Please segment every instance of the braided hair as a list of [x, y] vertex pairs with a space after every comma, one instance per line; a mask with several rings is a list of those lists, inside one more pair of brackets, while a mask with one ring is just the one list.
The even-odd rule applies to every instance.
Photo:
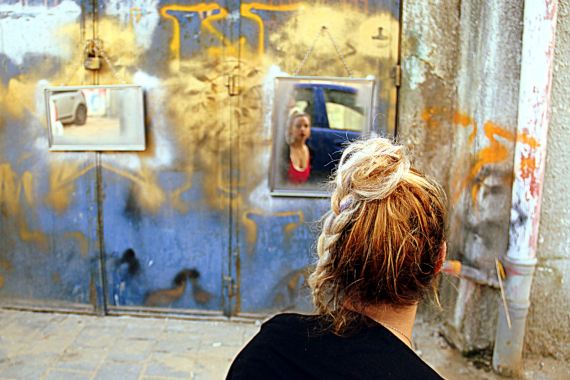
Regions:
[[339, 335], [357, 323], [356, 314], [341, 306], [347, 302], [365, 306], [387, 304], [399, 308], [416, 304], [431, 286], [434, 290], [440, 250], [445, 238], [446, 200], [445, 193], [435, 181], [427, 178], [412, 166], [405, 148], [394, 144], [385, 138], [373, 138], [352, 143], [344, 151], [338, 167], [330, 182], [333, 188], [331, 200], [331, 210], [323, 216], [321, 231], [317, 244], [318, 260], [315, 270], [309, 278], [314, 303], [319, 314], [329, 317], [333, 331]]

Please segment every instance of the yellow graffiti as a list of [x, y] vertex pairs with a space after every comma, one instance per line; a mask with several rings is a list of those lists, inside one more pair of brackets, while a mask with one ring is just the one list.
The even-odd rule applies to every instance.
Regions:
[[173, 207], [177, 209], [181, 213], [186, 213], [189, 208], [188, 204], [180, 199], [181, 195], [185, 192], [191, 189], [193, 185], [192, 176], [193, 169], [191, 167], [186, 168], [187, 178], [185, 183], [181, 187], [174, 190], [170, 195], [170, 200]]
[[12, 271], [13, 269], [13, 268], [10, 262], [7, 260], [0, 258], [0, 267], [1, 267], [8, 271]]
[[64, 237], [70, 239], [76, 239], [78, 242], [80, 247], [80, 251], [82, 255], [82, 256], [87, 257], [88, 251], [88, 241], [86, 237], [83, 233], [79, 232], [71, 232], [73, 233], [68, 233], [64, 234]]
[[246, 230], [246, 240], [249, 244], [254, 245], [257, 241], [257, 223], [248, 216], [252, 214], [277, 217], [298, 216], [298, 221], [289, 223], [284, 227], [284, 232], [287, 237], [289, 237], [295, 228], [301, 225], [304, 221], [304, 215], [302, 211], [298, 210], [298, 211], [283, 212], [277, 213], [269, 213], [252, 211], [244, 212], [242, 215], [242, 223]]
[[264, 53], [265, 35], [265, 28], [263, 19], [258, 15], [252, 12], [252, 10], [274, 11], [281, 12], [300, 10], [304, 9], [308, 9], [308, 5], [306, 3], [302, 2], [291, 4], [276, 5], [253, 2], [255, 3], [241, 4], [240, 9], [241, 15], [254, 21], [258, 27], [258, 45], [257, 52], [259, 57]]
[[61, 212], [68, 207], [71, 201], [71, 194], [75, 191], [74, 182], [95, 167], [95, 164], [86, 165], [82, 170], [80, 166], [85, 164], [85, 160], [84, 162], [67, 162], [64, 164], [60, 163], [52, 167], [50, 174], [50, 179], [49, 183], [50, 189], [50, 193], [44, 200], [53, 207], [56, 211]]
[[113, 172], [125, 178], [129, 179], [135, 183], [135, 193], [141, 207], [152, 212], [157, 212], [160, 207], [165, 201], [165, 195], [162, 189], [156, 183], [156, 179], [154, 173], [149, 169], [142, 167], [137, 174], [133, 174], [125, 170], [119, 169], [107, 164], [103, 163], [102, 162], [101, 167]]
[[17, 175], [11, 168], [11, 164], [0, 164], [0, 207], [2, 211], [6, 210], [8, 214], [14, 216], [20, 211], [20, 199], [23, 188], [25, 198], [29, 205], [33, 207], [33, 190], [32, 185], [33, 175], [28, 171], [23, 173], [21, 180], [18, 180]]
[[35, 241], [43, 248], [47, 248], [47, 239], [44, 233], [37, 231], [31, 231], [28, 226], [25, 213], [20, 206], [20, 200], [23, 188], [26, 200], [30, 206], [33, 206], [33, 192], [32, 183], [33, 177], [30, 172], [24, 172], [21, 180], [18, 180], [18, 176], [11, 168], [10, 164], [0, 164], [0, 208], [5, 215], [16, 216], [20, 238], [24, 241]]
[[12, 170], [10, 164], [0, 164], [0, 207], [3, 213], [16, 214], [19, 204], [19, 200], [21, 189], [21, 185], [18, 181], [17, 176]]
[[[174, 59], [178, 61], [180, 58], [180, 24], [177, 18], [167, 13], [170, 11], [195, 12], [202, 12], [206, 13], [206, 17], [202, 18], [201, 26], [203, 26], [212, 33], [225, 45], [229, 45], [222, 32], [216, 29], [212, 24], [213, 21], [217, 21], [225, 18], [228, 14], [227, 10], [214, 3], [213, 4], [199, 3], [201, 4], [187, 6], [181, 5], [169, 5], [161, 8], [160, 13], [163, 17], [167, 18], [173, 21], [173, 34], [172, 41], [170, 45], [170, 49], [174, 54]], [[211, 15], [214, 10], [219, 10], [219, 14]]]
[[43, 232], [39, 231], [30, 231], [25, 219], [25, 215], [21, 215], [18, 222], [19, 234], [22, 241], [27, 242], [35, 242], [39, 244], [41, 248], [45, 251], [48, 246], [48, 241], [46, 236]]

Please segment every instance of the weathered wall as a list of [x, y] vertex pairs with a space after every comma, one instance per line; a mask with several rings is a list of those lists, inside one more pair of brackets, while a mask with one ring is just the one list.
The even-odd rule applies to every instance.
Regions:
[[561, 0], [558, 6], [558, 16], [555, 46], [555, 51], [546, 165], [540, 221], [539, 240], [537, 252], [538, 262], [533, 281], [531, 297], [531, 306], [527, 320], [525, 340], [525, 353], [546, 355], [561, 359], [570, 360], [570, 315], [567, 307], [570, 303], [570, 191], [570, 177], [567, 170], [570, 165], [569, 139], [570, 133], [570, 0]]
[[[415, 152], [421, 166], [444, 184], [449, 197], [449, 257], [486, 271], [493, 271], [495, 259], [504, 254], [507, 248], [513, 159], [517, 119], [522, 27], [522, 5], [520, 1], [472, 1], [443, 2], [404, 1], [402, 49], [403, 82], [401, 92], [399, 133]], [[446, 334], [457, 346], [466, 351], [485, 349], [493, 345], [499, 302], [498, 291], [464, 280], [443, 281], [442, 294], [445, 308]]]

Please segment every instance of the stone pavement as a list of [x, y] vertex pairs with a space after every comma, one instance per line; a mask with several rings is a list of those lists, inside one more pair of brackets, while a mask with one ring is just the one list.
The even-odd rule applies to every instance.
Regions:
[[25, 312], [0, 309], [0, 379], [89, 380], [186, 379], [224, 379], [232, 359], [246, 342], [258, 331], [259, 327], [254, 324], [126, 317], [107, 317]]
[[[223, 380], [234, 356], [259, 330], [259, 324], [247, 323], [179, 320], [181, 319], [122, 317], [108, 316], [104, 317], [81, 315], [17, 311], [0, 308], [0, 380], [132, 380], [155, 379], [171, 380], [182, 379]], [[445, 378], [451, 380], [498, 380], [502, 378], [492, 372], [477, 369], [475, 363], [464, 358], [440, 337], [436, 328], [419, 318], [416, 322], [413, 337], [416, 352]], [[526, 364], [524, 379], [552, 379], [567, 378], [570, 373], [564, 370], [557, 375], [551, 370], [557, 370], [558, 362], [546, 363], [542, 359], [536, 364]]]

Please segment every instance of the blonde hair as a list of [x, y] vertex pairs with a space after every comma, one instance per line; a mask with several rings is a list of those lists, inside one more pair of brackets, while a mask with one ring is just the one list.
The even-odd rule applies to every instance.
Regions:
[[416, 304], [434, 281], [440, 259], [440, 250], [445, 237], [446, 199], [444, 191], [435, 181], [427, 178], [413, 167], [404, 147], [393, 144], [385, 138], [375, 138], [352, 143], [344, 151], [337, 170], [331, 181], [334, 189], [331, 199], [331, 209], [322, 219], [322, 228], [317, 247], [319, 258], [315, 270], [309, 278], [314, 303], [319, 314], [330, 317], [334, 332], [340, 334], [356, 321], [353, 313], [341, 306], [347, 302], [363, 306], [387, 304], [397, 308]]
[[291, 110], [287, 121], [287, 125], [285, 139], [287, 144], [289, 145], [294, 142], [293, 141], [293, 135], [291, 131], [291, 130], [296, 119], [300, 117], [307, 117], [310, 123], [312, 124], [311, 116], [307, 113], [301, 111], [297, 108], [296, 107]]

